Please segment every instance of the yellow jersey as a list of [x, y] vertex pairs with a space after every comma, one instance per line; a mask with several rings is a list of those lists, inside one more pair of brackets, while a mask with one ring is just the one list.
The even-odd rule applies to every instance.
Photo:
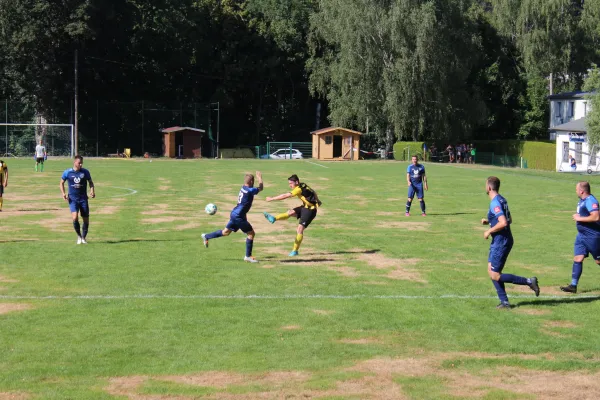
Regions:
[[1, 161], [0, 164], [0, 184], [4, 184], [5, 174], [8, 170], [7, 165], [4, 161]]
[[297, 197], [302, 201], [304, 207], [309, 209], [313, 209], [317, 208], [322, 204], [317, 195], [316, 192], [307, 185], [303, 183], [300, 183], [299, 186], [295, 187], [290, 193], [292, 196]]

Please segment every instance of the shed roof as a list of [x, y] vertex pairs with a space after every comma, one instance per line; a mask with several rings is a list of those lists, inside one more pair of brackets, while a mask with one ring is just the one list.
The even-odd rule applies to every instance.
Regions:
[[204, 133], [205, 133], [205, 130], [196, 128], [188, 127], [183, 127], [175, 126], [173, 127], [165, 128], [160, 130], [161, 132], [166, 133], [177, 132], [186, 130], [190, 130], [195, 132]]
[[329, 133], [340, 130], [349, 133], [361, 135], [363, 133], [345, 128], [339, 127], [327, 127], [329, 128], [325, 128], [311, 132], [311, 134], [315, 135], [319, 135], [327, 133]]
[[554, 94], [548, 96], [546, 97], [550, 100], [572, 99], [581, 99], [585, 98], [585, 95], [590, 94], [590, 92], [578, 91], [574, 91], [572, 92], [566, 92]]
[[568, 122], [554, 127], [549, 129], [555, 131], [576, 132], [585, 132], [587, 131], [585, 122], [586, 118], [585, 117], [579, 119]]

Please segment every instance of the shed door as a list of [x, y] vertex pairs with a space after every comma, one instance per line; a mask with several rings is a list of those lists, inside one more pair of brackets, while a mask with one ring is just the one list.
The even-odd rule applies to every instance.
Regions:
[[342, 136], [336, 135], [334, 136], [333, 137], [333, 158], [337, 158], [342, 157], [342, 144], [343, 140]]

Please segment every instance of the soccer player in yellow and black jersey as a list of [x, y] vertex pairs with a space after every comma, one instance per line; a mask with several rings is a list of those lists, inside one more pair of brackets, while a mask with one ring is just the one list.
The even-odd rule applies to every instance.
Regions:
[[7, 187], [8, 181], [8, 169], [6, 163], [2, 160], [0, 160], [0, 212], [2, 211], [3, 199], [3, 195], [5, 187]]
[[289, 256], [297, 256], [299, 248], [303, 239], [303, 233], [317, 215], [317, 210], [321, 203], [315, 191], [304, 183], [300, 182], [298, 176], [295, 174], [288, 178], [288, 182], [291, 192], [286, 193], [273, 197], [266, 197], [267, 202], [283, 200], [292, 197], [298, 197], [303, 203], [301, 206], [291, 209], [284, 213], [274, 216], [265, 212], [264, 215], [270, 223], [281, 220], [286, 220], [294, 215], [299, 220], [299, 224], [297, 228], [297, 234], [294, 243], [292, 252], [289, 253]]

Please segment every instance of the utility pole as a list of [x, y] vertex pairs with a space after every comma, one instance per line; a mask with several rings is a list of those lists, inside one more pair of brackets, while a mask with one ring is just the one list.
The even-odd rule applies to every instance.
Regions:
[[73, 142], [74, 148], [74, 154], [77, 155], [78, 153], [78, 51], [76, 48], [74, 58], [74, 77], [75, 81], [74, 84], [74, 144]]

